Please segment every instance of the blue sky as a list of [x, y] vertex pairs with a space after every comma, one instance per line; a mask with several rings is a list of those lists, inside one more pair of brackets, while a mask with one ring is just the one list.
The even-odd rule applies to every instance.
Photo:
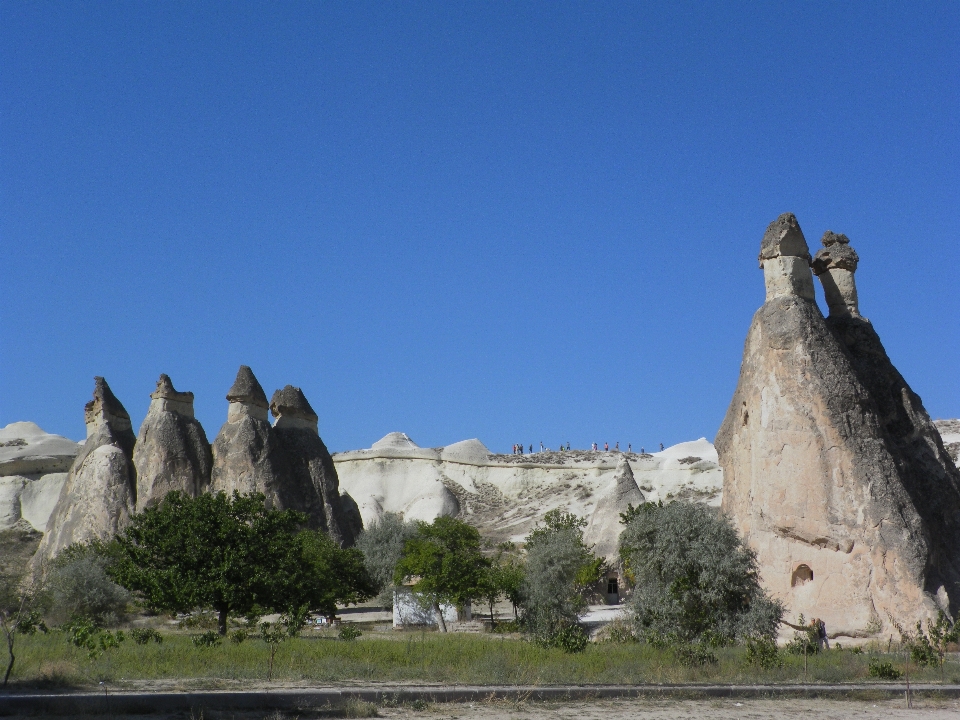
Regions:
[[196, 395], [196, 413], [212, 440], [226, 416], [225, 395], [241, 362], [252, 367], [268, 393], [288, 383], [301, 386], [320, 416], [321, 434], [334, 451], [366, 446], [389, 431], [401, 430], [426, 447], [478, 436], [494, 450], [508, 451], [513, 442], [668, 444], [715, 434], [735, 387], [745, 334], [764, 293], [756, 259], [763, 230], [780, 212], [794, 211], [814, 249], [825, 229], [846, 233], [862, 258], [858, 278], [862, 312], [873, 321], [892, 359], [935, 417], [960, 417], [960, 242], [960, 4], [911, 2], [827, 3], [420, 3], [0, 2], [0, 425], [24, 419], [79, 440], [94, 375], [104, 375], [139, 426], [160, 372]]

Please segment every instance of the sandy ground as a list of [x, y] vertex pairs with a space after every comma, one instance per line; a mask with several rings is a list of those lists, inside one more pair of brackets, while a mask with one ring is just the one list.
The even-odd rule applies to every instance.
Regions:
[[[801, 718], [808, 720], [861, 720], [909, 718], [956, 720], [960, 715], [960, 699], [914, 700], [912, 709], [905, 708], [904, 699], [881, 701], [799, 699], [762, 700], [742, 699], [672, 700], [623, 699], [562, 703], [517, 703], [501, 701], [455, 704], [439, 703], [417, 708], [409, 706], [377, 708], [374, 715], [361, 711], [360, 717], [378, 717], [396, 720], [568, 720], [676, 720], [736, 720], [759, 719], [782, 720]], [[109, 715], [120, 720], [302, 720], [343, 717], [343, 713], [333, 712], [329, 709], [293, 711], [249, 712], [220, 711], [207, 709], [175, 714], [161, 713], [146, 715]], [[78, 720], [95, 717], [90, 715], [60, 716], [61, 720]]]

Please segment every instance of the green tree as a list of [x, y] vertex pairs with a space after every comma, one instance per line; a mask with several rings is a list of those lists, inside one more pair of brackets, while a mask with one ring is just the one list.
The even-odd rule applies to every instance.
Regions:
[[129, 526], [117, 537], [112, 551], [115, 558], [107, 572], [121, 585], [140, 594], [148, 607], [163, 611], [184, 612], [199, 608], [213, 608], [218, 614], [218, 632], [225, 636], [229, 614], [248, 615], [266, 611], [305, 616], [305, 610], [316, 609], [329, 613], [337, 601], [354, 601], [369, 595], [369, 584], [357, 551], [336, 551], [325, 538], [303, 528], [307, 517], [300, 512], [267, 509], [262, 494], [203, 494], [193, 499], [179, 492], [171, 492], [156, 506], [134, 516]]
[[88, 620], [98, 627], [106, 627], [114, 625], [123, 618], [131, 598], [128, 591], [109, 578], [107, 569], [111, 562], [109, 546], [99, 541], [86, 544], [73, 544], [62, 551], [52, 562], [47, 581], [51, 604], [47, 617], [55, 623], [61, 623], [80, 618]]
[[597, 558], [583, 540], [583, 531], [587, 522], [573, 514], [554, 510], [545, 514], [543, 524], [531, 532], [526, 543], [525, 577], [523, 583], [524, 624], [538, 642], [549, 644], [562, 635], [567, 634], [578, 624], [583, 611], [587, 605], [585, 594], [599, 578], [603, 569], [603, 558]]
[[774, 638], [784, 613], [783, 604], [771, 599], [761, 587], [755, 552], [744, 545], [728, 518], [701, 504], [675, 502], [667, 505], [646, 503], [623, 514], [622, 519], [626, 526], [620, 537], [620, 555], [636, 582], [631, 604], [638, 638], [657, 643], [679, 644], [694, 643], [723, 644], [749, 638]]
[[413, 591], [432, 606], [437, 615], [441, 631], [446, 632], [447, 628], [440, 609], [442, 602], [460, 606], [481, 596], [489, 561], [481, 554], [481, 539], [477, 529], [459, 519], [439, 516], [433, 523], [418, 522], [416, 534], [405, 542], [403, 552], [395, 570], [394, 581], [397, 586], [414, 579]]
[[482, 587], [481, 595], [489, 606], [491, 627], [495, 624], [494, 609], [495, 604], [503, 598], [509, 599], [513, 606], [515, 620], [517, 616], [517, 607], [522, 601], [522, 592], [524, 573], [523, 565], [516, 553], [516, 546], [511, 542], [505, 542], [497, 546], [496, 552], [490, 561]]
[[405, 522], [400, 514], [386, 512], [362, 531], [357, 540], [356, 546], [364, 555], [365, 563], [378, 594], [378, 601], [385, 606], [391, 606], [393, 601], [394, 579], [395, 570], [403, 552], [405, 542], [417, 533], [417, 525], [413, 522]]

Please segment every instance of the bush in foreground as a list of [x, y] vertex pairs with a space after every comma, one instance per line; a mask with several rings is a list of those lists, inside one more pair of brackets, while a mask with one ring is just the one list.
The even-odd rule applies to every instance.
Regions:
[[626, 526], [620, 537], [620, 551], [625, 567], [633, 576], [636, 586], [630, 605], [638, 638], [650, 642], [664, 644], [704, 643], [717, 646], [753, 638], [774, 638], [784, 612], [783, 604], [770, 598], [761, 587], [755, 553], [744, 544], [728, 519], [703, 505], [675, 501], [668, 505], [647, 503], [624, 513], [622, 519]]

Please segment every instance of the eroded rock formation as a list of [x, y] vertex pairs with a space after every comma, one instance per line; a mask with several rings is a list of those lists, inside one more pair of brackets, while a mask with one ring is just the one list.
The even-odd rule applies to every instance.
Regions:
[[85, 405], [86, 441], [71, 466], [36, 556], [37, 564], [51, 558], [71, 544], [112, 537], [128, 520], [135, 507], [136, 491], [136, 472], [132, 457], [135, 441], [129, 415], [102, 377], [96, 377], [93, 399]]
[[809, 251], [795, 216], [785, 213], [769, 226], [762, 242], [760, 260], [766, 284], [766, 301], [755, 315], [746, 340], [739, 383], [715, 442], [724, 474], [723, 507], [758, 554], [764, 584], [788, 605], [790, 614], [823, 618], [832, 634], [867, 636], [891, 625], [891, 618], [906, 628], [942, 609], [955, 613], [960, 605], [960, 590], [953, 564], [960, 555], [956, 532], [960, 498], [955, 477], [941, 460], [941, 444], [918, 399], [890, 364], [870, 323], [860, 317], [853, 277], [858, 259], [845, 237], [829, 233], [813, 264], [823, 281], [832, 319], [825, 320], [814, 300]]
[[620, 514], [626, 512], [630, 505], [637, 507], [645, 501], [644, 496], [637, 484], [630, 464], [625, 453], [619, 458], [614, 475], [614, 485], [597, 503], [585, 533], [585, 541], [589, 544], [593, 544], [595, 554], [614, 562], [618, 555], [618, 539], [622, 528]]
[[241, 493], [259, 492], [264, 494], [269, 507], [286, 509], [286, 496], [282, 485], [290, 473], [286, 456], [268, 420], [268, 405], [266, 395], [250, 368], [242, 364], [226, 398], [229, 403], [227, 421], [221, 428], [212, 446], [213, 460], [210, 490], [231, 495], [235, 490]]
[[151, 397], [150, 407], [139, 431], [133, 457], [137, 472], [137, 511], [141, 510], [160, 501], [169, 491], [178, 490], [192, 497], [206, 490], [210, 484], [212, 464], [211, 448], [203, 428], [194, 416], [194, 393], [176, 391], [169, 377], [162, 373]]
[[339, 481], [332, 457], [318, 433], [318, 418], [300, 388], [288, 385], [272, 394], [270, 409], [275, 418], [274, 431], [287, 458], [290, 474], [288, 481], [281, 484], [283, 506], [306, 512], [313, 526], [327, 532], [332, 539], [345, 546], [353, 546], [355, 539], [355, 518], [347, 518], [339, 490]]

